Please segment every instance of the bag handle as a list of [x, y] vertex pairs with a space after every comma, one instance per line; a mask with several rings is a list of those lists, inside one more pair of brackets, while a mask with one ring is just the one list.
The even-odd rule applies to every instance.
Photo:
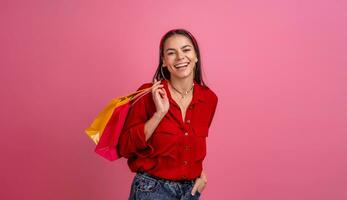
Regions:
[[147, 94], [151, 92], [151, 90], [147, 90], [149, 91], [146, 91], [141, 94], [136, 96], [136, 98], [132, 104], [131, 103], [131, 107], [133, 105], [140, 99]]

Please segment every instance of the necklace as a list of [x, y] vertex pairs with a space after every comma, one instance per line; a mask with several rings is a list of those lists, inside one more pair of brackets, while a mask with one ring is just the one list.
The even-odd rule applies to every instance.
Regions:
[[176, 91], [181, 95], [181, 99], [185, 98], [185, 97], [194, 87], [194, 83], [193, 83], [191, 88], [188, 90], [184, 92], [181, 92], [177, 89], [170, 83], [170, 84], [175, 91]]

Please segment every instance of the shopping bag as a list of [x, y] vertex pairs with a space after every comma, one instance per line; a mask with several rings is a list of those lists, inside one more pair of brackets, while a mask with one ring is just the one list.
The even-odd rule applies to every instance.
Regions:
[[145, 95], [150, 92], [152, 87], [148, 87], [137, 91], [125, 96], [120, 97], [112, 99], [98, 115], [89, 127], [85, 131], [92, 141], [96, 144], [95, 151], [97, 153], [101, 156], [111, 161], [118, 159], [121, 157], [118, 152], [117, 149], [118, 140], [122, 130], [128, 112], [131, 106], [133, 106], [139, 99]]

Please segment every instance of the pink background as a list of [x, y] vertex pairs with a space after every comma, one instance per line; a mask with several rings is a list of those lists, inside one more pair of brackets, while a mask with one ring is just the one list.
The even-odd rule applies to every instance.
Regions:
[[1, 186], [0, 199], [48, 199], [52, 200], [101, 199], [107, 200], [124, 199], [128, 196], [133, 175], [128, 168], [124, 158], [115, 162], [109, 162], [93, 152], [95, 146], [84, 132], [96, 115], [110, 99], [133, 91], [144, 82], [150, 82], [158, 63], [158, 47], [161, 36], [171, 28], [186, 28], [196, 36], [201, 47], [204, 76], [207, 83], [219, 96], [219, 103], [208, 139], [208, 153], [204, 165], [209, 180], [201, 199], [266, 200], [338, 200], [347, 199], [347, 121], [347, 2], [340, 0], [294, 0], [280, 1], [276, 0], [184, 1], [136, 1], [132, 0], [112, 1], [53, 0], [49, 1], [2, 0], [0, 4], [1, 126]]

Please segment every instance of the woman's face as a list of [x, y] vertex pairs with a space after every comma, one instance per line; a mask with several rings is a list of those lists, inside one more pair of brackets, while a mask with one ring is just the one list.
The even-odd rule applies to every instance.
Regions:
[[182, 35], [175, 35], [170, 37], [166, 40], [164, 44], [164, 48], [162, 60], [163, 60], [164, 67], [167, 67], [170, 73], [171, 77], [173, 76], [180, 79], [189, 77], [194, 78], [195, 63], [198, 61], [194, 47], [190, 40], [186, 37]]

